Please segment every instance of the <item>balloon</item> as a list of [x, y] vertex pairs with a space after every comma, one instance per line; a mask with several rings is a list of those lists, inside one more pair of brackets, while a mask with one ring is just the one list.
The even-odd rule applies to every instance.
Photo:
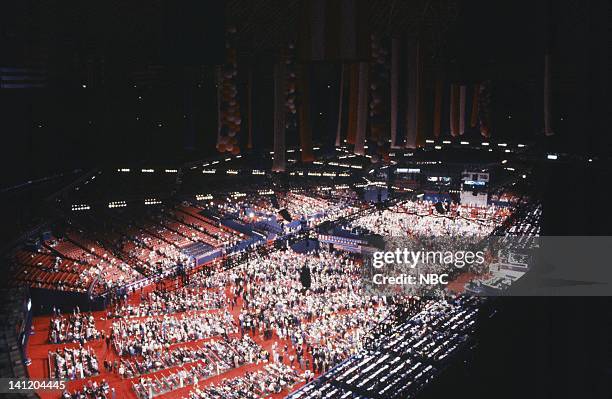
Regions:
[[237, 146], [235, 147], [231, 150], [231, 152], [233, 155], [237, 155], [240, 154], [240, 148]]

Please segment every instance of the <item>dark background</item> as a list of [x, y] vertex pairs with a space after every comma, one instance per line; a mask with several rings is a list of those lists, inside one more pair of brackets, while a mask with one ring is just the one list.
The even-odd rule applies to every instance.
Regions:
[[[213, 154], [216, 131], [216, 102], [212, 68], [223, 61], [224, 32], [228, 23], [238, 26], [239, 96], [244, 94], [247, 69], [254, 71], [253, 135], [257, 151], [272, 145], [272, 67], [281, 46], [295, 38], [300, 1], [123, 1], [85, 2], [72, 0], [2, 1], [0, 16], [0, 67], [32, 67], [45, 69], [47, 86], [41, 89], [0, 89], [0, 115], [2, 188], [61, 172], [120, 162], [176, 163]], [[372, 27], [395, 34], [412, 36], [415, 30], [425, 31], [428, 70], [442, 69], [448, 79], [468, 83], [490, 79], [493, 87], [493, 136], [500, 139], [533, 141], [539, 149], [609, 157], [611, 147], [609, 86], [611, 2], [602, 0], [518, 1], [372, 1]], [[436, 384], [432, 396], [579, 398], [603, 397], [612, 375], [610, 298], [512, 298], [498, 303], [499, 312], [482, 334], [480, 347], [463, 374], [451, 374], [447, 383]], [[536, 168], [536, 179], [543, 206], [543, 235], [610, 235], [609, 165], [548, 164]], [[313, 139], [319, 143], [332, 144], [340, 69], [337, 63], [312, 63], [313, 115]], [[555, 137], [542, 138], [542, 93], [543, 53], [549, 47], [553, 58], [553, 125]], [[414, 16], [427, 15], [415, 28]], [[297, 137], [290, 136], [287, 143], [297, 143]]]
[[[216, 115], [213, 67], [224, 60], [224, 33], [226, 26], [236, 25], [237, 31], [239, 97], [245, 94], [247, 70], [253, 70], [255, 111], [252, 123], [256, 148], [270, 147], [272, 138], [272, 66], [282, 47], [296, 39], [302, 1], [294, 0], [124, 1], [89, 2], [50, 0], [27, 0], [15, 2], [3, 1], [0, 16], [0, 67], [35, 67], [46, 71], [46, 89], [0, 89], [1, 166], [3, 187], [58, 171], [126, 160], [183, 160], [212, 154], [215, 139]], [[608, 72], [610, 68], [610, 2], [602, 0], [520, 1], [413, 1], [375, 0], [370, 3], [370, 31], [393, 36], [422, 38], [425, 55], [425, 73], [441, 69], [447, 80], [467, 83], [492, 80], [492, 95], [493, 138], [542, 141], [543, 147], [587, 154], [610, 154], [612, 140], [609, 131]], [[331, 145], [335, 128], [340, 67], [338, 62], [311, 63], [314, 141]], [[553, 128], [557, 135], [547, 140], [541, 138], [543, 54], [548, 47], [553, 59]], [[297, 142], [296, 133], [289, 133], [288, 144]], [[244, 120], [242, 138], [244, 142], [249, 121]]]

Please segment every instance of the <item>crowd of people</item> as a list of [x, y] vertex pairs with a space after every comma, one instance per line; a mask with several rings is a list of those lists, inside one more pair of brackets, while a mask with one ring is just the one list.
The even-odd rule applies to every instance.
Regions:
[[[117, 301], [105, 311], [111, 327], [106, 344], [121, 358], [113, 364], [104, 361], [105, 372], [115, 372], [129, 384], [140, 399], [148, 399], [188, 387], [192, 390], [182, 399], [227, 398], [259, 398], [290, 391], [298, 383], [310, 382], [317, 376], [325, 374], [325, 378], [297, 392], [293, 398], [351, 397], [351, 385], [386, 397], [395, 391], [410, 394], [431, 379], [450, 357], [465, 344], [476, 321], [478, 304], [462, 298], [423, 300], [405, 293], [387, 296], [368, 290], [362, 278], [362, 256], [315, 247], [313, 251], [305, 253], [283, 248], [263, 254], [254, 253], [235, 265], [215, 266], [190, 275], [182, 287], [179, 283], [171, 290], [159, 288], [132, 293], [129, 300]], [[280, 207], [311, 224], [353, 215], [348, 228], [393, 237], [418, 238], [422, 243], [439, 236], [450, 240], [487, 237], [507, 216], [507, 210], [493, 206], [479, 209], [453, 205], [444, 214], [437, 211], [434, 204], [426, 201], [402, 201], [382, 210], [367, 211], [354, 195], [343, 196], [335, 192], [296, 192], [280, 194], [277, 207], [267, 200], [224, 201], [210, 205], [215, 212], [236, 213], [246, 223], [252, 210], [262, 217], [273, 214]], [[165, 269], [186, 260], [179, 247], [182, 240], [197, 242], [200, 234], [218, 234], [218, 239], [240, 239], [238, 235], [208, 223], [202, 213], [205, 209], [189, 204], [183, 204], [165, 213], [170, 219], [158, 218], [152, 226], [145, 219], [116, 223], [122, 230], [119, 248], [130, 258], [145, 263], [151, 273], [154, 264]], [[80, 342], [79, 349], [59, 349], [51, 354], [57, 375], [70, 379], [89, 378], [98, 370], [95, 355], [84, 347], [84, 343], [106, 336], [96, 330], [94, 316], [77, 310], [64, 316], [57, 311], [52, 318], [49, 339], [51, 343]], [[83, 389], [63, 397], [76, 399], [106, 397], [110, 387], [88, 383]], [[408, 318], [398, 318], [407, 303], [417, 303]], [[223, 374], [236, 368], [244, 371], [225, 378]], [[337, 381], [344, 386], [340, 388], [328, 381]], [[195, 227], [198, 233], [188, 234]]]
[[89, 341], [102, 338], [103, 334], [96, 329], [94, 316], [90, 313], [82, 313], [77, 306], [73, 312], [66, 315], [62, 315], [59, 309], [54, 308], [53, 315], [50, 320], [49, 337], [49, 341], [54, 344], [65, 343], [72, 343], [77, 342], [82, 345]]
[[409, 316], [393, 318], [388, 324], [381, 323], [378, 331], [371, 331], [365, 341], [364, 349], [340, 364], [319, 381], [308, 385], [287, 397], [291, 399], [311, 399], [326, 398], [335, 399], [353, 397], [361, 392], [370, 392], [373, 397], [397, 398], [412, 397], [429, 381], [437, 375], [440, 370], [444, 369], [452, 357], [471, 340], [470, 333], [474, 325], [479, 309], [480, 298], [459, 296], [453, 298], [421, 300]]
[[121, 302], [116, 304], [114, 308], [108, 311], [108, 317], [113, 318], [124, 318], [154, 316], [195, 311], [221, 309], [227, 304], [227, 299], [223, 291], [215, 290], [209, 290], [194, 286], [186, 286], [173, 291], [167, 291], [157, 290], [149, 292], [143, 295], [139, 303], [135, 305], [128, 303]]
[[116, 370], [121, 378], [132, 378], [177, 366], [181, 366], [200, 361], [214, 363], [217, 373], [235, 368], [248, 363], [257, 363], [265, 358], [264, 350], [247, 335], [241, 338], [237, 337], [218, 339], [213, 339], [197, 346], [182, 346], [170, 348], [166, 351], [160, 351], [143, 355], [141, 359], [124, 359]]
[[214, 383], [201, 388], [195, 384], [196, 386], [188, 395], [181, 399], [205, 399], [212, 398], [235, 399], [254, 399], [266, 397], [273, 394], [278, 394], [284, 391], [289, 391], [295, 384], [304, 378], [294, 369], [285, 365], [276, 363], [267, 365], [261, 370], [246, 373], [242, 376], [223, 380], [219, 383], [215, 384]]
[[134, 356], [151, 354], [164, 349], [173, 344], [197, 340], [217, 336], [227, 337], [231, 333], [236, 331], [235, 321], [230, 313], [225, 310], [212, 313], [186, 313], [181, 316], [171, 315], [166, 315], [159, 317], [148, 317], [144, 319], [123, 319], [113, 322], [111, 338], [113, 346], [118, 354]]
[[[264, 339], [275, 337], [289, 341], [289, 348], [272, 347], [272, 356], [275, 362], [284, 360], [301, 369], [319, 373], [326, 371], [338, 362], [360, 350], [361, 339], [369, 329], [388, 316], [390, 311], [385, 298], [368, 295], [362, 291], [359, 276], [360, 265], [350, 255], [321, 251], [317, 253], [301, 254], [290, 250], [272, 253], [264, 258], [253, 260], [231, 271], [231, 292], [242, 298], [242, 308], [239, 315], [240, 330], [242, 334], [249, 333], [258, 334]], [[310, 270], [311, 281], [309, 289], [305, 289], [300, 278], [303, 267]]]
[[54, 379], [71, 380], [87, 378], [99, 374], [99, 367], [97, 358], [94, 350], [80, 346], [77, 348], [59, 348], [53, 352], [49, 352], [49, 356], [50, 364], [52, 369], [51, 374]]
[[117, 399], [116, 394], [115, 388], [111, 388], [107, 381], [103, 379], [99, 382], [90, 380], [81, 388], [71, 393], [69, 390], [63, 390], [61, 397], [63, 399]]
[[379, 235], [395, 237], [415, 236], [422, 237], [483, 237], [490, 234], [508, 214], [508, 210], [492, 205], [485, 208], [478, 208], [456, 205], [452, 206], [450, 212], [441, 214], [436, 211], [434, 203], [427, 201], [403, 201], [389, 208], [368, 214], [352, 221], [351, 227], [364, 229]]
[[333, 220], [353, 214], [360, 208], [360, 204], [355, 195], [344, 194], [345, 190], [332, 190], [336, 195], [326, 194], [326, 191], [294, 192], [287, 193], [279, 198], [279, 202], [281, 207], [286, 209], [294, 219], [305, 219], [310, 227], [328, 220]]

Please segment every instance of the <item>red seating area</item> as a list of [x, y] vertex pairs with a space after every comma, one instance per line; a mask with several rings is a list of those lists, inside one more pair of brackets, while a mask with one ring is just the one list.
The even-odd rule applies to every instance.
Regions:
[[167, 251], [169, 255], [171, 245], [159, 238], [154, 236], [142, 229], [138, 228], [130, 228], [125, 234], [131, 239], [127, 240], [124, 240], [121, 248], [123, 252], [139, 260], [148, 272], [152, 271], [157, 262], [171, 261], [171, 259], [162, 253]]
[[24, 249], [17, 250], [15, 253], [15, 274], [17, 282], [26, 282], [32, 287], [52, 289], [56, 289], [64, 291], [71, 291], [86, 292], [92, 282], [84, 273], [88, 268], [79, 262], [53, 255], [47, 248], [43, 248], [36, 252], [31, 252]]
[[238, 233], [230, 229], [215, 226], [212, 221], [207, 220], [207, 219], [198, 213], [202, 210], [194, 207], [181, 207], [177, 209], [177, 218], [182, 222], [194, 227], [208, 235], [209, 239], [205, 242], [214, 247], [222, 246], [225, 242], [229, 242], [238, 238], [240, 233]]
[[166, 241], [172, 243], [180, 248], [184, 247], [196, 241], [194, 237], [190, 235], [190, 231], [186, 227], [182, 229], [180, 223], [167, 219], [162, 215], [158, 216], [158, 221], [159, 225], [155, 226], [156, 232], [158, 234]]
[[[200, 377], [200, 387], [212, 389], [244, 380], [246, 375], [264, 379], [274, 377], [289, 372], [296, 380], [289, 385], [285, 386], [280, 393], [263, 395], [261, 397], [276, 399], [284, 398], [291, 390], [299, 388], [304, 382], [301, 370], [291, 367], [289, 359], [285, 358], [282, 364], [273, 365], [268, 361], [264, 362], [257, 359], [242, 359], [236, 368], [233, 364], [234, 359], [222, 350], [236, 351], [237, 348], [222, 348], [232, 344], [221, 342], [219, 335], [209, 338], [171, 345], [168, 350], [191, 350], [192, 357], [205, 350], [207, 360], [198, 360], [179, 363], [175, 365], [163, 365], [158, 369], [141, 376], [135, 369], [135, 362], [143, 362], [143, 356], [118, 356], [114, 348], [107, 345], [104, 339], [91, 339], [86, 345], [99, 362], [99, 374], [81, 379], [71, 380], [66, 383], [68, 391], [73, 392], [95, 382], [98, 386], [106, 382], [115, 392], [116, 398], [127, 399], [139, 399], [148, 397], [149, 391], [141, 386], [141, 378], [146, 378], [145, 385], [153, 383], [152, 387], [153, 397], [161, 399], [188, 398], [190, 393], [195, 389], [193, 377], [185, 377], [182, 389], [179, 382], [179, 372], [184, 369], [188, 370], [190, 375], [195, 374], [194, 367], [203, 364], [212, 364], [209, 378]], [[28, 347], [28, 356], [32, 359], [32, 363], [28, 368], [29, 378], [49, 378], [49, 351], [54, 352], [61, 348], [70, 347], [78, 347], [78, 343], [70, 344], [63, 343], [53, 344], [49, 343], [50, 317], [35, 317], [33, 323], [35, 334], [30, 339]], [[267, 340], [257, 333], [250, 333], [244, 336], [269, 354], [275, 342], [281, 346], [287, 343], [291, 349], [291, 341], [277, 339]], [[91, 312], [97, 331], [107, 335], [111, 332], [114, 319], [108, 319], [105, 312]], [[37, 394], [43, 399], [57, 399], [61, 396], [59, 391], [38, 391]], [[231, 306], [231, 312], [236, 321], [243, 300], [237, 296], [235, 306]], [[121, 377], [118, 370], [121, 365], [124, 370], [128, 367], [132, 368], [133, 377]], [[139, 295], [133, 295], [127, 301], [135, 307], [140, 303]], [[230, 334], [232, 340], [240, 339], [240, 332]], [[112, 370], [105, 367], [105, 363], [111, 365]], [[112, 399], [112, 394], [108, 391], [107, 398]], [[88, 312], [85, 317], [89, 319]]]
[[66, 232], [66, 237], [83, 248], [87, 248], [91, 256], [87, 257], [88, 263], [95, 267], [95, 274], [99, 279], [94, 291], [99, 292], [103, 292], [109, 286], [115, 284], [123, 284], [140, 278], [142, 275], [137, 271], [116, 257], [109, 251], [104, 248], [94, 241], [87, 238], [81, 233], [74, 231]]
[[169, 210], [164, 216], [167, 216], [162, 221], [165, 227], [178, 232], [184, 236], [189, 237], [193, 242], [200, 241], [209, 245], [214, 246], [213, 239], [210, 235], [192, 226], [195, 225], [197, 226], [195, 218], [186, 214]]

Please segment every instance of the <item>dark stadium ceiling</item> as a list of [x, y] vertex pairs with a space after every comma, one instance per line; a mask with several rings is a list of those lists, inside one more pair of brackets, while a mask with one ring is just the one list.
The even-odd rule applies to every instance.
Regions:
[[[458, 6], [456, 0], [369, 0], [367, 3], [370, 27], [373, 32], [389, 36], [398, 35], [406, 35], [414, 37], [420, 34], [421, 39], [428, 42], [437, 54], [444, 43], [446, 34], [458, 17]], [[227, 23], [236, 25], [238, 40], [238, 47], [242, 52], [246, 51], [258, 53], [272, 52], [286, 45], [288, 40], [295, 39], [296, 28], [299, 24], [299, 18], [302, 0], [227, 0]]]
[[[55, 0], [43, 0], [35, 2], [10, 2], [0, 16], [0, 38], [8, 50], [7, 55], [16, 64], [36, 64], [61, 48], [95, 56], [101, 53], [122, 51], [126, 53], [154, 54], [158, 51], [159, 41], [163, 35], [165, 8], [169, 5], [164, 0], [130, 1], [110, 0], [106, 2], [59, 2]], [[366, 0], [370, 30], [385, 36], [419, 37], [434, 57], [442, 52], [451, 30], [458, 18], [459, 6], [457, 0]], [[296, 37], [304, 0], [225, 0], [227, 26], [234, 25], [237, 29], [237, 49], [241, 55], [274, 55]]]

